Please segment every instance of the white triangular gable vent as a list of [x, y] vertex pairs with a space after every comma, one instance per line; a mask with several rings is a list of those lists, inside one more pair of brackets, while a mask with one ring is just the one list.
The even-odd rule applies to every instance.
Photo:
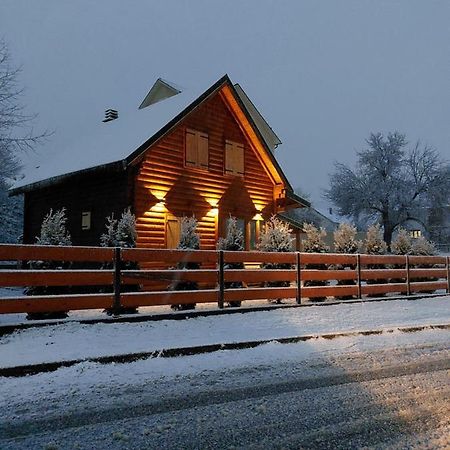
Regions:
[[181, 93], [180, 89], [172, 84], [160, 78], [158, 78], [144, 99], [139, 107], [141, 109]]

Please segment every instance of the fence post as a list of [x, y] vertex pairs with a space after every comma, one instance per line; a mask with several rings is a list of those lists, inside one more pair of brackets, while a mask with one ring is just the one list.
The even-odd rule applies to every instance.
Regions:
[[447, 280], [447, 294], [449, 294], [450, 292], [450, 258], [448, 255], [446, 258]]
[[218, 307], [221, 309], [225, 308], [224, 307], [224, 254], [223, 250], [219, 250], [218, 254], [219, 278], [218, 283], [219, 281], [218, 303]]
[[407, 291], [407, 296], [409, 296], [411, 295], [410, 282], [410, 268], [409, 259], [409, 255], [406, 255], [406, 273]]
[[300, 264], [301, 264], [300, 252], [296, 252], [296, 266], [297, 270], [296, 274], [297, 288], [297, 295], [296, 302], [297, 304], [301, 304], [301, 268]]
[[113, 315], [119, 315], [121, 308], [121, 247], [114, 247], [114, 265], [113, 286], [113, 290], [114, 296], [112, 309]]
[[358, 252], [357, 257], [357, 276], [358, 294], [358, 298], [361, 299], [362, 297], [361, 278], [361, 256]]

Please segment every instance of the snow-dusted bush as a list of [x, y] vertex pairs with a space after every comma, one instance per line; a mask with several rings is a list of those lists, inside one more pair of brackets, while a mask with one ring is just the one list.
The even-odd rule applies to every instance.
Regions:
[[341, 223], [338, 228], [334, 233], [334, 248], [337, 253], [354, 254], [358, 252], [358, 250], [360, 243], [356, 238], [357, 231], [355, 226], [345, 223]]
[[[421, 236], [417, 238], [412, 240], [411, 254], [419, 256], [434, 256], [438, 254], [438, 252], [433, 242], [429, 241], [425, 237]], [[411, 282], [420, 282], [433, 281], [437, 281], [437, 279], [432, 277], [426, 278], [411, 279]], [[418, 268], [432, 268], [435, 266], [431, 264], [421, 264], [415, 266]], [[422, 290], [420, 292], [427, 293], [431, 293], [435, 291], [431, 290]]]
[[102, 234], [100, 240], [102, 247], [111, 247], [134, 248], [136, 244], [137, 235], [135, 217], [131, 212], [129, 207], [122, 214], [120, 219], [118, 220], [114, 218], [114, 214], [106, 218], [106, 233]]
[[[412, 252], [412, 240], [410, 235], [408, 231], [402, 228], [401, 227], [398, 231], [397, 235], [391, 244], [391, 252], [396, 255], [410, 255]], [[390, 282], [393, 283], [404, 283], [407, 281], [404, 279], [391, 279]], [[402, 265], [394, 265], [393, 268], [396, 269], [402, 269], [406, 266]], [[401, 294], [406, 294], [406, 291], [402, 291]]]
[[[197, 232], [197, 220], [193, 217], [183, 217], [181, 223], [180, 240], [177, 249], [184, 250], [198, 250], [200, 247], [200, 238]], [[198, 283], [194, 281], [175, 281], [170, 287], [171, 290], [179, 291], [182, 290], [198, 290]], [[181, 261], [177, 264], [176, 269], [181, 270], [194, 270], [200, 268], [200, 264], [196, 262], [187, 262]], [[195, 303], [191, 304], [183, 304], [181, 305], [177, 304], [171, 305], [171, 308], [175, 310], [184, 310], [195, 309]]]
[[[383, 234], [381, 228], [379, 224], [374, 224], [369, 227], [367, 231], [366, 238], [364, 241], [363, 248], [365, 253], [371, 255], [383, 255], [387, 253], [387, 245], [383, 238]], [[369, 279], [365, 282], [368, 284], [380, 284], [387, 283], [389, 280], [381, 279]], [[382, 264], [371, 264], [367, 265], [367, 269], [383, 269], [387, 267]], [[376, 294], [376, 296], [382, 296], [386, 294]]]
[[52, 208], [50, 211], [45, 217], [41, 225], [40, 235], [36, 239], [36, 243], [39, 245], [52, 245], [71, 246], [71, 238], [66, 226], [67, 220], [65, 207], [53, 213]]
[[[338, 228], [334, 233], [334, 244], [335, 252], [338, 253], [353, 254], [357, 253], [360, 243], [356, 238], [357, 230], [353, 225], [345, 223], [341, 223]], [[356, 270], [356, 264], [342, 264], [337, 266], [338, 269], [345, 270]], [[337, 285], [355, 285], [357, 281], [353, 280], [338, 280]], [[342, 296], [335, 296], [339, 299], [350, 299], [354, 297], [351, 295], [346, 295]]]
[[[261, 233], [258, 249], [263, 252], [290, 252], [294, 250], [293, 239], [289, 225], [273, 216], [267, 221], [264, 229]], [[291, 269], [292, 265], [288, 263], [265, 263], [260, 266], [264, 269]], [[291, 283], [288, 281], [267, 281], [264, 286], [271, 287], [288, 287]], [[281, 303], [281, 299], [277, 299], [274, 303]]]
[[288, 224], [273, 216], [266, 222], [265, 227], [260, 236], [260, 241], [258, 247], [259, 250], [265, 252], [289, 252], [294, 250], [293, 244], [294, 238], [292, 237], [291, 230]]
[[[244, 236], [242, 232], [238, 227], [236, 218], [230, 217], [227, 222], [226, 238], [220, 238], [217, 245], [217, 250], [234, 251], [244, 251]], [[224, 263], [224, 270], [235, 269], [243, 269], [244, 265], [242, 262]], [[225, 289], [234, 288], [242, 288], [244, 284], [240, 281], [235, 282], [225, 282]], [[228, 306], [237, 307], [241, 306], [241, 301], [231, 301]]]
[[411, 248], [411, 254], [421, 256], [434, 256], [438, 254], [438, 251], [435, 246], [434, 243], [428, 240], [425, 237], [421, 236], [413, 240]]
[[320, 229], [315, 226], [311, 223], [303, 223], [303, 229], [306, 234], [306, 238], [303, 242], [303, 251], [307, 253], [325, 253], [329, 251], [329, 247], [325, 243], [325, 238], [327, 234], [325, 229], [321, 228]]
[[[106, 218], [106, 232], [101, 235], [100, 240], [100, 245], [103, 247], [111, 247], [132, 248], [136, 247], [136, 242], [137, 236], [135, 218], [134, 214], [132, 214], [130, 208], [128, 208], [123, 211], [119, 220], [115, 219], [113, 214]], [[123, 307], [118, 311], [110, 309], [106, 309], [106, 313], [109, 315], [113, 314], [133, 314], [137, 313], [137, 308], [127, 308]], [[121, 262], [121, 270], [139, 270], [139, 265], [135, 262], [127, 261], [129, 262]], [[125, 292], [134, 292], [139, 290], [139, 285], [124, 285], [121, 289]], [[107, 263], [102, 266], [105, 269], [111, 269], [113, 264]], [[112, 290], [109, 286], [107, 290]]]
[[406, 255], [411, 254], [412, 250], [412, 240], [410, 235], [408, 231], [402, 228], [401, 227], [398, 231], [397, 235], [394, 239], [391, 244], [391, 250], [393, 254], [400, 255]]
[[[325, 229], [321, 228], [320, 229], [310, 223], [303, 223], [303, 229], [306, 234], [306, 237], [303, 241], [303, 251], [307, 253], [325, 253], [329, 251], [329, 247], [325, 243], [326, 233]], [[306, 287], [321, 286], [326, 286], [330, 283], [326, 280], [307, 280], [302, 284]], [[306, 264], [304, 269], [319, 270], [327, 270], [327, 264]], [[327, 297], [314, 297], [310, 299], [316, 301], [324, 301]]]
[[363, 245], [364, 251], [366, 254], [375, 255], [383, 255], [387, 253], [387, 245], [383, 239], [383, 234], [381, 228], [379, 224], [374, 224], [369, 227], [367, 231], [366, 238]]
[[[71, 238], [66, 226], [67, 220], [65, 207], [55, 212], [51, 209], [47, 215], [45, 216], [41, 225], [40, 234], [36, 238], [36, 245], [71, 246]], [[71, 292], [69, 286], [32, 286], [25, 289], [25, 295], [50, 295], [67, 294]], [[28, 264], [32, 270], [60, 270], [69, 268], [70, 264], [62, 261], [32, 261]], [[32, 320], [62, 318], [67, 317], [67, 311], [58, 312], [28, 313], [27, 319]]]

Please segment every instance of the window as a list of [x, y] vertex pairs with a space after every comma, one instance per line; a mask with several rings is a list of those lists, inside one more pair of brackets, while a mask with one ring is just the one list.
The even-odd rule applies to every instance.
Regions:
[[166, 222], [166, 248], [170, 249], [174, 249], [178, 246], [180, 239], [181, 227], [181, 223], [180, 219], [174, 216], [168, 216]]
[[225, 174], [244, 175], [244, 145], [240, 143], [235, 142], [226, 140], [225, 145]]
[[208, 169], [209, 155], [209, 147], [208, 134], [206, 133], [190, 129], [186, 129], [185, 150], [185, 162], [186, 166], [200, 168], [204, 169]]
[[85, 211], [87, 212], [82, 212], [81, 217], [81, 226], [82, 230], [90, 230], [91, 228], [91, 212], [89, 211]]
[[410, 236], [413, 238], [418, 238], [422, 236], [422, 234], [421, 230], [410, 230]]

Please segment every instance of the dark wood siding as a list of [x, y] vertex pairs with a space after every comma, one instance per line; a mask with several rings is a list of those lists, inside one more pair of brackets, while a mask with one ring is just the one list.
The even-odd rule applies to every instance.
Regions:
[[[51, 209], [55, 210], [65, 207], [68, 220], [67, 225], [74, 245], [100, 245], [100, 235], [105, 231], [105, 218], [113, 213], [117, 218], [127, 206], [132, 206], [131, 190], [127, 188], [132, 184], [127, 181], [130, 176], [125, 172], [110, 172], [106, 171], [73, 176], [60, 183], [44, 188], [35, 190], [25, 194], [24, 243], [34, 243], [39, 234], [42, 221], [45, 216]], [[83, 211], [91, 211], [91, 230], [81, 230], [81, 216]]]
[[[216, 246], [218, 223], [217, 207], [222, 218], [232, 215], [249, 220], [259, 211], [267, 218], [274, 210], [273, 203], [274, 185], [236, 120], [231, 113], [221, 95], [217, 93], [192, 112], [171, 132], [147, 150], [140, 164], [135, 183], [135, 209], [137, 220], [138, 246], [143, 247], [162, 248], [166, 247], [166, 220], [168, 216], [182, 217], [194, 214], [198, 220], [201, 239], [201, 249], [212, 249]], [[208, 170], [186, 167], [184, 154], [186, 130], [195, 130], [207, 134], [209, 145]], [[227, 140], [244, 144], [244, 176], [226, 174], [224, 165], [225, 145]]]

